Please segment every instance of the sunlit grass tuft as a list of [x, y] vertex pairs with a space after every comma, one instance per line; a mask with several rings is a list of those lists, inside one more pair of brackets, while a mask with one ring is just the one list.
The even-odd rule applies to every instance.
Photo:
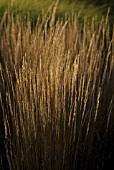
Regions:
[[93, 169], [97, 167], [101, 169], [108, 165], [107, 156], [110, 160], [111, 148], [107, 146], [113, 146], [113, 136], [114, 118], [113, 114], [114, 108], [114, 91], [113, 87], [114, 83], [114, 36], [110, 37], [109, 33], [109, 29], [106, 21], [102, 21], [97, 30], [94, 24], [94, 18], [90, 26], [85, 19], [83, 26], [79, 24], [76, 15], [72, 23], [69, 19], [65, 21], [55, 21], [54, 13], [48, 18], [42, 18], [42, 23], [39, 17], [35, 27], [32, 28], [29, 16], [25, 21], [18, 14], [15, 19], [12, 14], [6, 14], [0, 25], [2, 32], [0, 39], [0, 49], [2, 62], [0, 72], [1, 79], [0, 104], [5, 128], [6, 148], [7, 159], [11, 170], [21, 169], [56, 170], [63, 169], [67, 170], [84, 169]]

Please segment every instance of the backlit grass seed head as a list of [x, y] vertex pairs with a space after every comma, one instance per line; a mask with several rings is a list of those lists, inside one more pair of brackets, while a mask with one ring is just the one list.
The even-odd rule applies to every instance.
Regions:
[[[63, 169], [68, 170], [79, 165], [80, 169], [82, 170], [91, 162], [93, 168], [94, 164], [92, 161], [96, 159], [95, 149], [101, 155], [102, 145], [105, 149], [105, 142], [99, 143], [99, 141], [105, 140], [104, 137], [109, 130], [113, 127], [113, 109], [114, 111], [113, 103], [114, 89], [113, 91], [114, 63], [113, 45], [114, 37], [110, 41], [108, 32], [106, 25], [102, 23], [97, 29], [94, 29], [93, 21], [89, 28], [85, 20], [82, 27], [76, 17], [72, 23], [70, 19], [66, 21], [55, 20], [55, 16], [56, 6], [51, 16], [42, 16], [42, 22], [38, 20], [33, 29], [29, 17], [25, 22], [20, 15], [14, 17], [13, 14], [6, 16], [9, 18], [6, 25], [6, 17], [2, 25], [4, 30], [0, 38], [0, 51], [6, 66], [4, 67], [1, 62], [0, 67], [0, 107], [5, 128], [5, 137], [8, 142], [6, 145], [7, 156], [9, 164], [11, 170], [20, 169], [44, 169], [54, 170]], [[105, 39], [106, 39], [111, 42], [104, 44]], [[2, 89], [4, 89], [4, 95], [2, 94]], [[98, 141], [99, 147], [96, 147]], [[104, 46], [106, 48], [104, 54]]]

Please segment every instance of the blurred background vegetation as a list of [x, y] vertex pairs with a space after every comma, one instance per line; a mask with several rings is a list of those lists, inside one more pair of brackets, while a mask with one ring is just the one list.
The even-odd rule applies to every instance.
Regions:
[[[114, 0], [60, 0], [60, 2], [57, 11], [57, 17], [65, 17], [65, 15], [68, 15], [73, 16], [74, 14], [78, 14], [79, 19], [81, 20], [85, 17], [89, 20], [91, 20], [92, 16], [97, 17], [97, 22], [101, 21], [102, 16], [106, 17], [108, 9], [110, 6], [110, 10], [109, 19], [112, 24], [114, 20]], [[23, 15], [30, 13], [31, 17], [35, 19], [38, 15], [43, 14], [49, 9], [50, 5], [52, 5], [57, 1], [55, 0], [15, 0], [0, 0], [0, 17], [1, 19], [3, 15], [6, 10], [11, 10], [17, 13], [18, 12], [19, 12]]]

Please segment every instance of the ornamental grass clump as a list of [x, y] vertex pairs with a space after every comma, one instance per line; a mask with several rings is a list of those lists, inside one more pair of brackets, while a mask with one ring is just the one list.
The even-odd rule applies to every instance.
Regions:
[[[108, 168], [110, 166], [112, 157], [114, 126], [114, 88], [114, 35], [110, 36], [109, 28], [106, 20], [102, 20], [101, 24], [96, 28], [93, 18], [91, 25], [86, 21], [81, 25], [78, 21], [76, 15], [73, 21], [69, 19], [65, 21], [59, 20], [55, 21], [54, 15], [40, 18], [38, 18], [36, 24], [33, 28], [29, 17], [24, 20], [20, 15], [6, 14], [0, 24], [0, 58], [1, 62], [0, 71], [0, 106], [2, 122], [2, 126], [1, 132], [5, 132], [4, 141], [5, 139], [5, 150], [9, 168], [11, 170], [21, 169], [52, 170], [99, 169]], [[3, 165], [3, 151], [1, 157], [1, 168]]]

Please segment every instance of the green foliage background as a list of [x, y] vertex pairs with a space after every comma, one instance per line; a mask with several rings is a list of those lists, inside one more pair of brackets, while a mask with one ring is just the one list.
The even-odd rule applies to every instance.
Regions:
[[[100, 21], [101, 21], [102, 16], [106, 16], [108, 8], [110, 7], [110, 12], [109, 19], [110, 17], [110, 22], [113, 22], [114, 18], [114, 0], [75, 0], [60, 0], [60, 1], [57, 12], [57, 17], [63, 17], [68, 14], [68, 15], [73, 16], [76, 12], [78, 15], [80, 20], [82, 20], [85, 16], [89, 21], [93, 16], [97, 16], [98, 23]], [[57, 1], [55, 0], [20, 0], [0, 0], [0, 18], [1, 18], [6, 10], [11, 10], [17, 13], [17, 12], [21, 12], [21, 14], [25, 14], [30, 13], [31, 15], [31, 17], [35, 18], [40, 14], [45, 14], [45, 13], [49, 8], [52, 5]]]

